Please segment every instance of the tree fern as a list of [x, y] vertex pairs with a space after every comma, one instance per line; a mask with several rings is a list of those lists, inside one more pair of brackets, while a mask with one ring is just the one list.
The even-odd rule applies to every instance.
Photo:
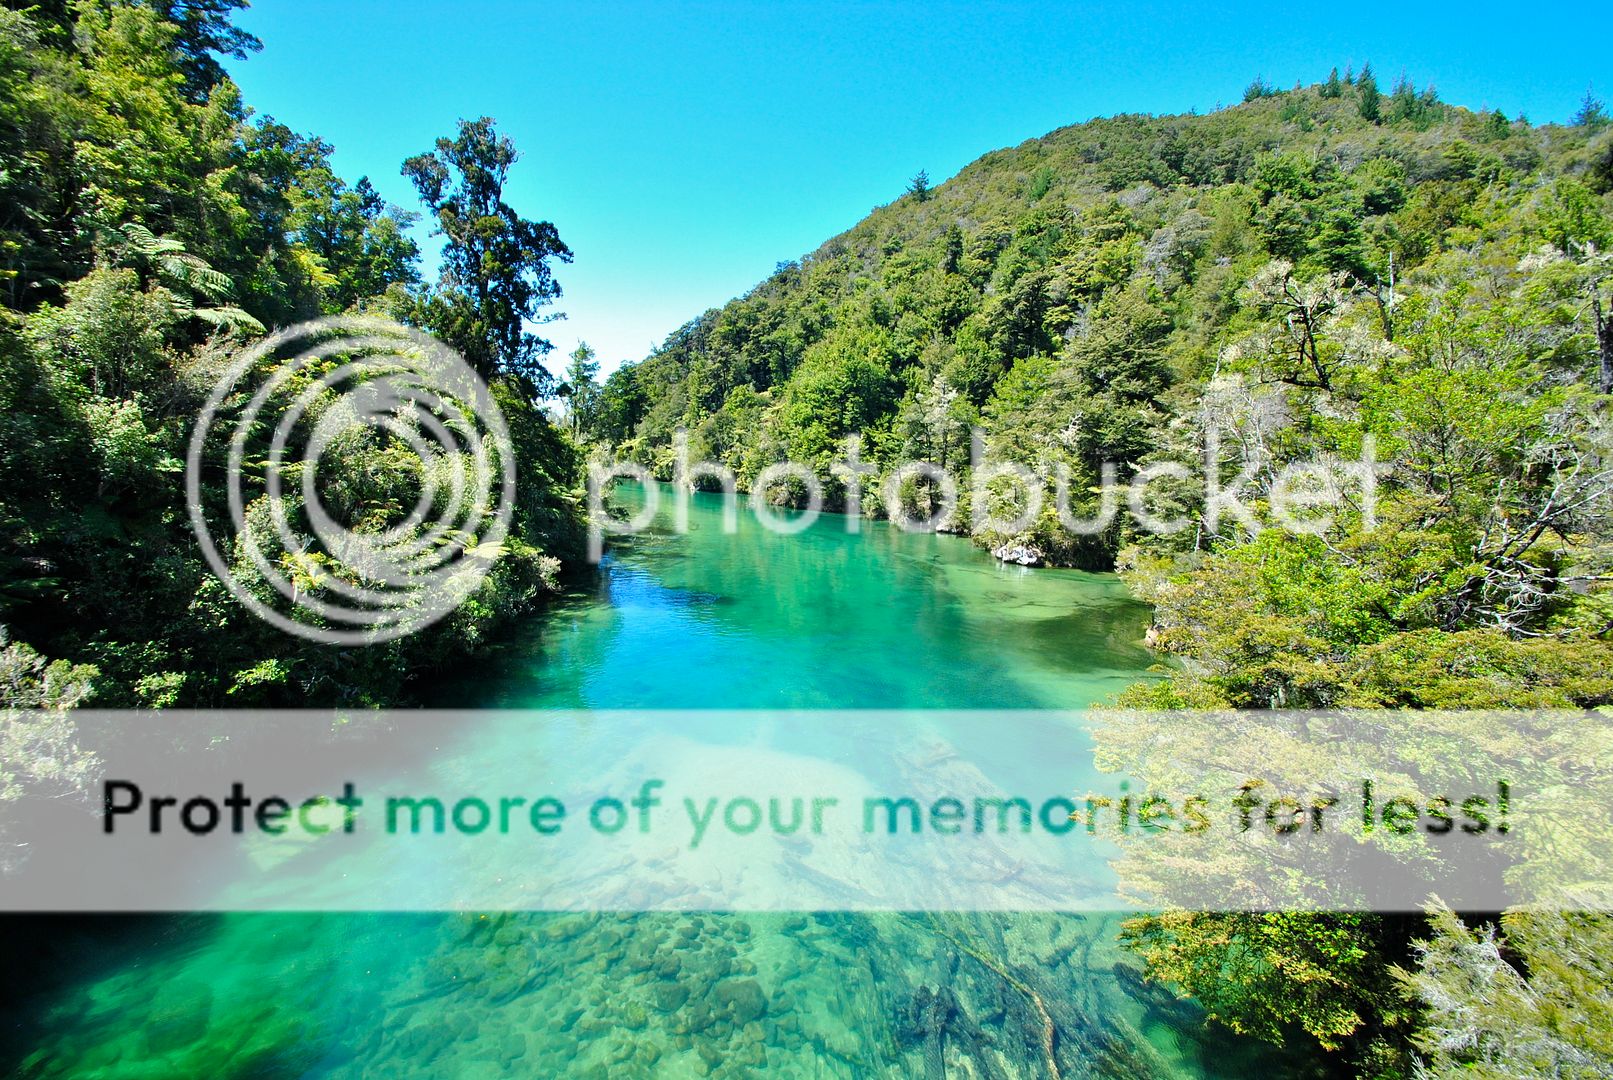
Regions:
[[[195, 318], [214, 326], [253, 333], [263, 333], [266, 327], [240, 307], [218, 303], [233, 297], [234, 289], [231, 279], [199, 257], [186, 251], [184, 243], [172, 237], [159, 237], [146, 227], [136, 222], [122, 224], [119, 230], [125, 242], [118, 261], [141, 263], [169, 290], [173, 311], [182, 318]], [[207, 302], [210, 306], [197, 306], [197, 297]]]

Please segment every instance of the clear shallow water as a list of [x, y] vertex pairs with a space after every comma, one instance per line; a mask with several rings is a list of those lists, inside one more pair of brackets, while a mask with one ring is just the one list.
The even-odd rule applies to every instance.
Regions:
[[[8, 1012], [8, 1037], [22, 1076], [329, 1076], [1210, 1077], [1273, 1070], [1258, 1047], [1204, 1032], [1193, 1009], [1139, 983], [1131, 960], [1114, 944], [1120, 916], [861, 914], [808, 915], [245, 915], [144, 920], [116, 934], [63, 935], [32, 992]], [[720, 498], [696, 495], [686, 536], [661, 529], [617, 546], [595, 588], [540, 619], [511, 641], [491, 671], [433, 688], [442, 705], [619, 708], [1078, 708], [1104, 699], [1143, 674], [1152, 657], [1139, 645], [1146, 614], [1112, 577], [1002, 567], [958, 538], [911, 535], [865, 521], [856, 537], [834, 516], [793, 537], [767, 532], [742, 511], [737, 535], [723, 534]], [[519, 745], [522, 731], [487, 731], [486, 746]], [[1037, 751], [1006, 733], [1004, 760]]]
[[448, 691], [452, 700], [510, 707], [811, 708], [1078, 708], [1106, 698], [1136, 679], [1156, 659], [1140, 645], [1147, 613], [1113, 576], [1003, 566], [958, 537], [904, 533], [883, 523], [857, 522], [859, 533], [847, 534], [848, 518], [826, 514], [806, 531], [790, 537], [768, 531], [741, 505], [734, 534], [723, 531], [723, 497], [699, 493], [692, 498], [688, 533], [673, 533], [667, 494], [655, 530], [625, 539], [614, 548], [595, 592], [538, 624], [494, 680]]

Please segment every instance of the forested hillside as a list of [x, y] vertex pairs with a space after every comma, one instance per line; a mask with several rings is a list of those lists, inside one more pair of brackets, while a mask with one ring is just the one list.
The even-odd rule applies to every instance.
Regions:
[[[523, 220], [501, 200], [502, 182], [516, 154], [487, 121], [473, 121], [407, 165], [444, 242], [443, 279], [421, 283], [418, 246], [406, 229], [420, 215], [383, 203], [367, 180], [345, 181], [330, 166], [331, 145], [250, 111], [218, 61], [258, 48], [229, 18], [242, 0], [169, 0], [159, 3], [60, 0], [0, 7], [0, 610], [6, 706], [89, 702], [102, 707], [407, 703], [423, 675], [484, 643], [500, 621], [528, 609], [555, 586], [557, 559], [578, 552], [579, 521], [569, 494], [577, 482], [577, 453], [538, 408], [546, 375], [538, 361], [546, 347], [522, 323], [556, 294], [545, 260], [569, 255], [550, 224]], [[522, 495], [508, 554], [467, 605], [423, 635], [356, 651], [309, 644], [263, 623], [238, 603], [204, 563], [185, 511], [185, 447], [200, 407], [230, 356], [275, 327], [354, 310], [383, 312], [437, 332], [491, 379], [515, 439]], [[419, 488], [419, 467], [378, 434], [321, 466], [324, 495], [349, 527], [379, 531], [401, 520]], [[61, 751], [11, 727], [0, 794], [29, 779], [11, 766]], [[202, 494], [210, 513], [222, 506], [222, 486], [210, 479]]]
[[[971, 427], [983, 429], [987, 456], [1066, 476], [1081, 516], [1095, 512], [1105, 463], [1120, 482], [1163, 462], [1193, 473], [1209, 453], [1219, 481], [1242, 486], [1253, 513], [1205, 521], [1203, 488], [1161, 480], [1150, 487], [1158, 512], [1194, 522], [1167, 535], [1145, 532], [1123, 513], [1097, 535], [1082, 535], [1048, 508], [1019, 535], [976, 534], [977, 543], [1028, 550], [1046, 563], [1119, 569], [1156, 610], [1152, 643], [1175, 658], [1165, 678], [1133, 689], [1124, 703], [1149, 707], [1597, 707], [1613, 702], [1608, 393], [1613, 384], [1613, 125], [1589, 96], [1571, 125], [1545, 125], [1448, 104], [1404, 79], [1385, 92], [1367, 69], [1282, 93], [1257, 80], [1241, 105], [1202, 116], [1101, 118], [989, 154], [933, 189], [921, 174], [901, 197], [730, 303], [692, 320], [651, 356], [615, 372], [592, 401], [585, 425], [596, 439], [670, 476], [675, 430], [687, 429], [691, 458], [722, 461], [746, 484], [784, 458], [814, 465], [834, 498], [843, 437], [860, 432], [864, 456], [886, 470], [910, 458], [944, 464], [968, 494]], [[1433, 1075], [1600, 1076], [1611, 1066], [1605, 919], [1509, 914], [1503, 944], [1460, 928], [1455, 916], [1170, 914], [1139, 919], [1127, 934], [1152, 971], [1241, 1032], [1335, 1050], [1364, 1075], [1405, 1075], [1417, 1051]], [[1280, 467], [1296, 461], [1358, 460], [1369, 443], [1382, 466], [1372, 513], [1355, 501], [1320, 529], [1277, 528], [1267, 503]], [[1100, 758], [1125, 768], [1156, 731], [1100, 739]], [[925, 514], [933, 492], [911, 484], [895, 496]], [[1578, 765], [1539, 746], [1540, 763], [1571, 777]], [[883, 513], [876, 482], [863, 505]], [[950, 527], [969, 530], [966, 504]]]
[[[589, 413], [594, 434], [666, 472], [673, 429], [688, 428], [692, 455], [725, 461], [745, 483], [772, 460], [830, 461], [846, 433], [864, 433], [877, 460], [967, 461], [967, 426], [982, 424], [996, 454], [1037, 464], [1063, 461], [1088, 482], [1104, 460], [1134, 470], [1170, 452], [1172, 421], [1194, 414], [1212, 377], [1254, 388], [1261, 405], [1360, 402], [1395, 373], [1395, 356], [1428, 351], [1447, 322], [1462, 341], [1480, 344], [1475, 320], [1523, 321], [1505, 357], [1563, 389], [1599, 390], [1594, 305], [1613, 177], [1613, 136], [1597, 103], [1587, 102], [1577, 127], [1543, 126], [1449, 106], [1406, 82], [1382, 94], [1370, 72], [1284, 93], [1256, 83], [1246, 104], [1207, 116], [1103, 118], [987, 155], [938, 188], [917, 180], [908, 193], [736, 300], [687, 324], [649, 358], [616, 372]], [[1128, 538], [1118, 531], [1084, 544], [1045, 521], [1032, 532], [1052, 562], [1104, 564]]]
[[[1603, 412], [1613, 370], [1612, 267], [1613, 127], [1591, 99], [1574, 126], [1542, 126], [1448, 105], [1405, 81], [1385, 95], [1367, 70], [1287, 93], [1255, 83], [1245, 104], [1207, 116], [1097, 119], [981, 158], [943, 186], [915, 188], [742, 297], [683, 326], [654, 355], [611, 376], [588, 417], [592, 434], [669, 476], [674, 430], [687, 428], [691, 457], [730, 465], [744, 487], [766, 465], [785, 458], [817, 465], [831, 493], [845, 435], [864, 435], [864, 455], [881, 465], [926, 458], [967, 479], [970, 427], [982, 429], [989, 460], [1021, 461], [1050, 478], [1065, 469], [1081, 513], [1094, 512], [1105, 462], [1120, 480], [1162, 461], [1195, 467], [1213, 443], [1224, 485], [1239, 481], [1256, 513], [1160, 535], [1143, 533], [1126, 513], [1094, 537], [1059, 522], [1052, 497], [1020, 541], [1056, 564], [1122, 568], [1159, 610], [1158, 643], [1200, 660], [1157, 696], [1243, 706], [1598, 703], [1610, 692], [1601, 650], [1613, 613], [1602, 590], [1608, 482]], [[1369, 436], [1381, 465], [1373, 530], [1347, 511], [1333, 523], [1336, 536], [1297, 535], [1258, 513], [1278, 465], [1297, 460], [1356, 459]], [[1435, 676], [1389, 677], [1374, 664], [1414, 675], [1458, 641], [1489, 656], [1513, 681], [1463, 689]], [[1202, 492], [1160, 480], [1148, 488], [1156, 509], [1202, 519]], [[877, 482], [863, 501], [881, 513]]]

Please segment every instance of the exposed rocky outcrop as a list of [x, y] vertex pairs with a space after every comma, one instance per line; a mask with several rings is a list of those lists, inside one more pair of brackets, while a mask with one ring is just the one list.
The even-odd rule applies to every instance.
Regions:
[[991, 554], [1000, 561], [1021, 566], [1042, 566], [1046, 560], [1044, 553], [1034, 545], [1021, 543], [1006, 543], [992, 549]]

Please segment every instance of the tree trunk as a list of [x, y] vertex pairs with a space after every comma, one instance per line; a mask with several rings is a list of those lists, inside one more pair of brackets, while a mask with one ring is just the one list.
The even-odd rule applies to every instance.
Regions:
[[1600, 391], [1604, 394], [1613, 393], [1613, 316], [1604, 315], [1600, 295], [1593, 299], [1596, 332], [1600, 361]]

